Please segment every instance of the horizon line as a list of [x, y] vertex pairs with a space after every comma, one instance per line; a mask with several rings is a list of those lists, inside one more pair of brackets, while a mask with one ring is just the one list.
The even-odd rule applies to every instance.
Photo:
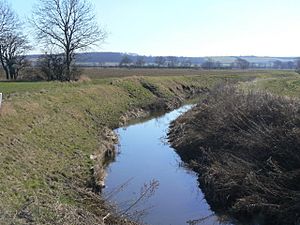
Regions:
[[[300, 56], [280, 56], [262, 55], [214, 55], [198, 56], [194, 56], [176, 55], [152, 55], [133, 53], [127, 52], [109, 51], [88, 51], [84, 52], [79, 52], [75, 54], [83, 54], [102, 53], [111, 53], [127, 55], [135, 56], [152, 57], [176, 57], [195, 58], [207, 58], [226, 57], [250, 57], [269, 58], [300, 58]], [[33, 53], [31, 54], [26, 54], [26, 56], [29, 56], [42, 55], [46, 53]], [[59, 54], [61, 53], [56, 53]]]

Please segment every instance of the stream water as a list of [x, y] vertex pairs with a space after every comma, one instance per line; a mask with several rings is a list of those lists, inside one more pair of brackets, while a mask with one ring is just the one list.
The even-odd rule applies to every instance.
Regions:
[[146, 224], [159, 225], [208, 224], [226, 224], [221, 222], [220, 218], [214, 215], [206, 201], [203, 194], [199, 188], [196, 174], [183, 166], [179, 157], [166, 141], [166, 136], [170, 122], [174, 120], [181, 114], [191, 108], [191, 106], [184, 106], [178, 109], [159, 117], [151, 119], [147, 121], [121, 128], [116, 130], [119, 136], [119, 153], [115, 161], [109, 167], [106, 182], [106, 187], [103, 192], [107, 199], [116, 204], [119, 212], [127, 214], [134, 219], [139, 219]]

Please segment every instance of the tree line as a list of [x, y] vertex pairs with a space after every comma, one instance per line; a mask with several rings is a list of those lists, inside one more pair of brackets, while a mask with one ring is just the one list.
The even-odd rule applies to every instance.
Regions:
[[[91, 3], [87, 0], [38, 0], [32, 11], [32, 15], [25, 24], [18, 16], [6, 0], [0, 0], [0, 60], [2, 68], [6, 75], [6, 80], [16, 80], [24, 69], [29, 67], [30, 63], [26, 58], [26, 54], [36, 46], [43, 47], [45, 54], [40, 56], [35, 65], [47, 80], [54, 80], [67, 81], [74, 80], [79, 73], [75, 63], [76, 55], [79, 51], [83, 51], [94, 45], [99, 45], [106, 37], [106, 32], [98, 25], [95, 12]], [[180, 67], [185, 68], [196, 67], [200, 67], [204, 69], [230, 69], [237, 68], [241, 69], [258, 68], [263, 68], [259, 65], [249, 62], [245, 59], [237, 57], [235, 61], [227, 65], [209, 58], [200, 65], [194, 64], [188, 59], [179, 61], [178, 57], [170, 56], [167, 57], [159, 56], [154, 59], [155, 67], [163, 67], [174, 68]], [[120, 67], [149, 67], [146, 62], [143, 56], [137, 56], [135, 63], [128, 55], [124, 55], [119, 64]], [[272, 68], [277, 69], [295, 69], [300, 72], [300, 60], [285, 62], [278, 60], [272, 63]], [[24, 32], [26, 23], [30, 27], [35, 38], [35, 43], [30, 43], [29, 38]]]
[[164, 56], [156, 56], [149, 64], [149, 58], [147, 63], [144, 56], [131, 57], [130, 55], [125, 54], [120, 61], [118, 67], [145, 67], [168, 68], [200, 68], [209, 70], [216, 69], [240, 69], [244, 70], [249, 69], [297, 69], [299, 72], [300, 65], [300, 61], [299, 59], [288, 61], [283, 61], [277, 60], [266, 63], [252, 63], [241, 57], [237, 57], [233, 62], [229, 63], [224, 63], [217, 61], [210, 57], [206, 58], [203, 63], [194, 63], [188, 58], [184, 59], [180, 59], [180, 57], [170, 56], [162, 57]]
[[2, 67], [5, 72], [7, 79], [16, 80], [21, 70], [29, 64], [25, 57], [27, 52], [32, 49], [32, 46], [37, 44], [44, 47], [45, 54], [38, 59], [37, 64], [48, 80], [54, 80], [69, 81], [75, 79], [78, 70], [75, 65], [75, 57], [77, 52], [88, 48], [93, 45], [97, 45], [106, 38], [106, 32], [98, 26], [96, 15], [90, 2], [86, 0], [39, 0], [33, 9], [31, 17], [27, 22], [34, 34], [36, 44], [30, 44], [28, 36], [24, 34], [24, 24], [9, 4], [4, 0], [0, 0], [0, 59]]

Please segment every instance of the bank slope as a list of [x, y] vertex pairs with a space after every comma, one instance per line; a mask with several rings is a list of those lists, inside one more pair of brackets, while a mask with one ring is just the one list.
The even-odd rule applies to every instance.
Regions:
[[300, 105], [299, 100], [286, 97], [282, 97], [259, 91], [244, 92], [235, 88], [225, 86], [211, 92], [210, 96], [190, 111], [182, 116], [172, 123], [169, 136], [171, 144], [177, 151], [184, 161], [188, 163], [199, 175], [200, 185], [206, 196], [207, 200], [216, 211], [224, 212], [242, 221], [252, 222], [258, 224], [287, 224], [295, 225], [300, 223], [300, 116]]
[[4, 100], [1, 108], [0, 119], [0, 224], [127, 224], [125, 220], [113, 215], [107, 216], [111, 209], [95, 191], [93, 175], [90, 169], [95, 163], [90, 156], [94, 154], [100, 154], [107, 150], [103, 146], [108, 137], [104, 135], [110, 129], [118, 127], [121, 117], [134, 108], [146, 110], [168, 109], [184, 99], [204, 92], [219, 79], [211, 78], [183, 76], [170, 77], [135, 77], [120, 79], [105, 79], [97, 81], [74, 83], [45, 82], [37, 83], [0, 83], [0, 88], [4, 93]]

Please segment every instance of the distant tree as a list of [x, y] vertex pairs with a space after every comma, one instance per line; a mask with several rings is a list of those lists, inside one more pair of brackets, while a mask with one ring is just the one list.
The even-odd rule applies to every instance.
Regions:
[[299, 58], [295, 60], [295, 63], [296, 71], [299, 75], [300, 73], [300, 58]]
[[215, 67], [215, 63], [212, 58], [207, 58], [206, 61], [204, 61], [201, 65], [202, 68], [205, 69], [211, 70], [212, 69]]
[[129, 55], [125, 54], [122, 58], [119, 64], [120, 67], [126, 66], [126, 67], [130, 66], [130, 65], [132, 62], [132, 60]]
[[216, 61], [214, 64], [214, 68], [217, 69], [221, 69], [222, 67], [222, 65], [220, 61]]
[[167, 59], [167, 63], [168, 67], [174, 67], [178, 65], [178, 58], [174, 56], [168, 56]]
[[283, 64], [282, 61], [278, 60], [277, 60], [273, 62], [273, 68], [276, 69], [281, 69]]
[[71, 72], [74, 65], [75, 53], [80, 50], [84, 50], [93, 45], [97, 45], [101, 41], [105, 40], [106, 34], [102, 29], [99, 28], [96, 20], [96, 16], [94, 12], [93, 7], [88, 0], [39, 0], [39, 3], [34, 10], [31, 21], [36, 30], [36, 36], [38, 41], [42, 41], [47, 46], [49, 45], [57, 47], [58, 52], [63, 52], [63, 58], [65, 66], [64, 76], [67, 81], [75, 78], [74, 73]]
[[0, 61], [3, 69], [4, 69], [7, 79], [12, 79], [17, 80], [19, 73], [28, 63], [25, 56], [26, 52], [30, 49], [29, 43], [26, 36], [22, 32], [23, 27], [18, 17], [14, 11], [10, 7], [6, 2], [0, 0]]
[[238, 68], [242, 69], [243, 70], [248, 69], [250, 65], [250, 63], [246, 60], [239, 57], [235, 60], [235, 62]]
[[166, 58], [162, 56], [158, 56], [155, 58], [155, 62], [159, 68], [160, 67], [163, 66], [166, 62]]
[[145, 65], [145, 60], [143, 56], [138, 56], [136, 60], [135, 64], [137, 67], [141, 67]]
[[296, 65], [295, 62], [291, 61], [289, 61], [286, 63], [287, 67], [286, 65], [287, 69], [295, 69]]
[[183, 61], [182, 64], [183, 67], [191, 67], [192, 65], [192, 64], [191, 60], [187, 59]]
[[257, 63], [253, 63], [255, 62], [249, 64], [251, 65], [248, 67], [253, 68], [257, 68], [257, 66], [258, 68]]

